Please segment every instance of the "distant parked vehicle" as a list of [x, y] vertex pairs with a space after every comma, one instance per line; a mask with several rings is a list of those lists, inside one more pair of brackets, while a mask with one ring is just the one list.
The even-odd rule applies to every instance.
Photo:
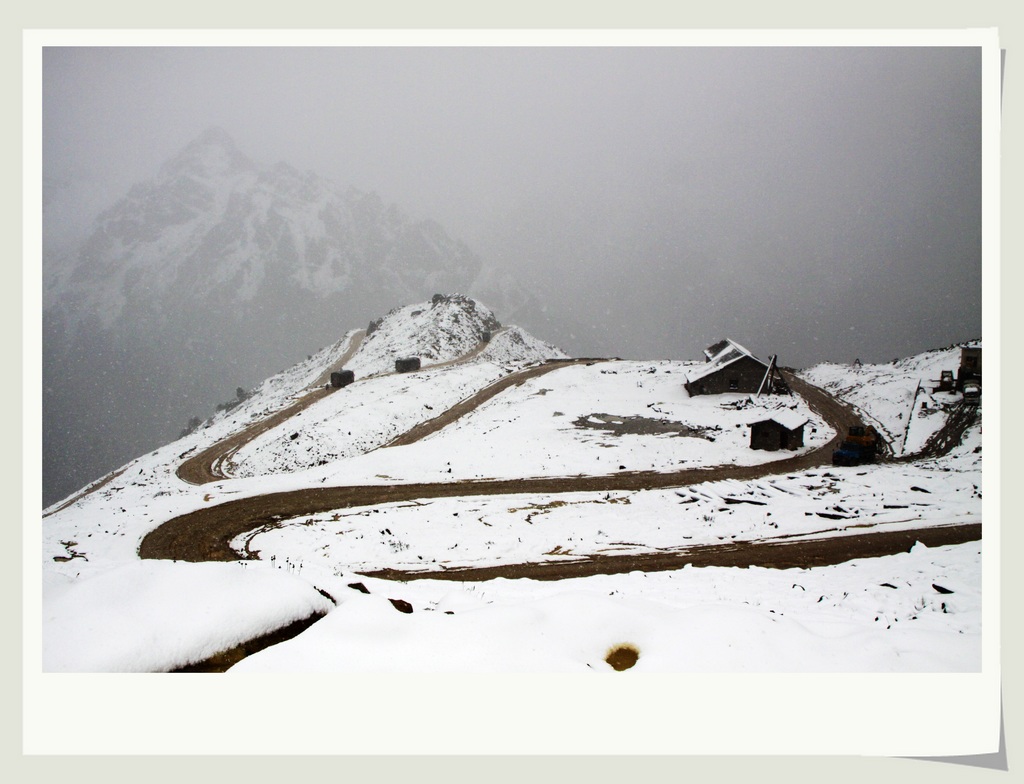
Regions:
[[976, 404], [980, 403], [981, 395], [981, 385], [975, 381], [965, 381], [963, 387], [963, 396], [965, 403], [972, 404]]
[[938, 387], [933, 388], [933, 392], [955, 392], [955, 382], [952, 370], [942, 370], [940, 374], [940, 379]]

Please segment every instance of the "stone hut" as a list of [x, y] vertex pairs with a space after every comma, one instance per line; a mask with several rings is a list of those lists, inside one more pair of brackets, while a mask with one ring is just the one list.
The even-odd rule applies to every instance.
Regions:
[[330, 386], [333, 388], [342, 388], [354, 382], [355, 378], [353, 370], [343, 370], [330, 373]]
[[771, 451], [776, 451], [781, 449], [794, 450], [804, 445], [804, 428], [807, 423], [806, 419], [790, 411], [781, 411], [773, 414], [771, 418], [749, 424], [751, 431], [750, 448]]
[[395, 372], [400, 373], [412, 372], [420, 369], [421, 365], [421, 361], [419, 357], [408, 357], [406, 358], [401, 358], [396, 360], [395, 365]]

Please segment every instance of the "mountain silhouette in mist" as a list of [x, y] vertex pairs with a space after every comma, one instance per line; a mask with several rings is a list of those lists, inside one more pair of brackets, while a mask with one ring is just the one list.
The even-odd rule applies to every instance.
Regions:
[[152, 180], [138, 184], [98, 216], [89, 237], [70, 252], [44, 259], [43, 366], [44, 505], [60, 498], [141, 453], [174, 439], [190, 416], [205, 415], [240, 386], [249, 387], [396, 306], [455, 290], [487, 297], [504, 318], [531, 302], [530, 297], [514, 278], [487, 270], [465, 244], [449, 236], [436, 221], [412, 219], [374, 193], [341, 187], [312, 172], [302, 172], [284, 163], [262, 168], [244, 155], [224, 129], [210, 128], [166, 162]]

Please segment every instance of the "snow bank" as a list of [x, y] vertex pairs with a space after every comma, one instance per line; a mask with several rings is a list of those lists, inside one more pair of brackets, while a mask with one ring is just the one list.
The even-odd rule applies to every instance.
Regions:
[[215, 654], [318, 613], [325, 613], [334, 605], [307, 582], [284, 571], [263, 567], [245, 568], [244, 564], [147, 561], [120, 566], [105, 573], [61, 586], [51, 582], [43, 611], [43, 670], [47, 672], [161, 672], [204, 660]]
[[[602, 576], [560, 581], [504, 580], [465, 584], [426, 580], [400, 584], [364, 579], [372, 594], [355, 593], [315, 626], [297, 638], [248, 657], [228, 672], [545, 672], [550, 673], [613, 672], [605, 657], [618, 646], [631, 646], [640, 654], [630, 672], [968, 672], [980, 669], [980, 544], [929, 549], [918, 545], [909, 553], [808, 570], [689, 568], [672, 572]], [[412, 613], [397, 612], [388, 599], [397, 595], [411, 603]]]

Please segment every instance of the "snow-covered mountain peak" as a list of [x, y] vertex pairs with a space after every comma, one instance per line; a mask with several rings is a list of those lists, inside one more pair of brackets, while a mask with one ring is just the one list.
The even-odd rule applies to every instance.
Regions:
[[187, 175], [205, 178], [232, 175], [256, 169], [254, 165], [237, 147], [234, 141], [226, 131], [218, 127], [210, 127], [161, 167], [158, 180], [165, 180]]
[[396, 308], [384, 316], [369, 322], [360, 352], [360, 364], [364, 365], [362, 372], [378, 373], [393, 370], [395, 359], [418, 357], [424, 366], [450, 361], [463, 356], [489, 341], [501, 327], [493, 312], [481, 303], [461, 294], [435, 294], [430, 301]]
[[[44, 335], [49, 409], [69, 412], [64, 422], [53, 420], [46, 438], [51, 476], [70, 477], [97, 439], [119, 440], [120, 425], [102, 428], [98, 423], [108, 414], [145, 423], [146, 439], [130, 449], [137, 453], [169, 435], [174, 425], [194, 413], [197, 401], [220, 399], [224, 387], [248, 386], [337, 336], [341, 328], [365, 323], [398, 303], [428, 300], [433, 292], [469, 291], [497, 302], [511, 319], [523, 317], [505, 306], [504, 289], [477, 288], [482, 262], [468, 247], [433, 221], [413, 219], [371, 191], [366, 193], [283, 163], [267, 167], [253, 165], [222, 130], [211, 129], [179, 151], [155, 176], [133, 187], [97, 217], [84, 240], [59, 248], [49, 243], [44, 264]], [[475, 347], [485, 317], [471, 317], [466, 311], [461, 325], [438, 321], [438, 327], [459, 338], [459, 346]], [[396, 339], [394, 350], [422, 356], [425, 364], [446, 354], [424, 337], [430, 330], [410, 327], [423, 342]], [[509, 330], [496, 348], [519, 351]], [[95, 476], [113, 467], [113, 458], [87, 470]], [[94, 404], [98, 413], [92, 418], [75, 414]], [[379, 370], [394, 366], [394, 358], [381, 357]], [[80, 382], [69, 386], [58, 377], [74, 375]], [[138, 403], [129, 415], [125, 408], [125, 396]], [[70, 448], [69, 431], [83, 434]]]
[[429, 292], [470, 285], [480, 271], [480, 260], [462, 243], [448, 236], [435, 221], [414, 221], [375, 194], [343, 189], [313, 172], [299, 170], [284, 162], [258, 169], [221, 129], [211, 128], [163, 165], [157, 178], [138, 184], [97, 218], [93, 233], [67, 261], [56, 265], [46, 291], [47, 308], [63, 302], [69, 329], [73, 332], [83, 318], [96, 317], [104, 328], [112, 328], [125, 312], [181, 314], [202, 302], [211, 307], [244, 308], [276, 311], [296, 310], [312, 297], [321, 302], [333, 295], [379, 307], [386, 302], [416, 300]]

